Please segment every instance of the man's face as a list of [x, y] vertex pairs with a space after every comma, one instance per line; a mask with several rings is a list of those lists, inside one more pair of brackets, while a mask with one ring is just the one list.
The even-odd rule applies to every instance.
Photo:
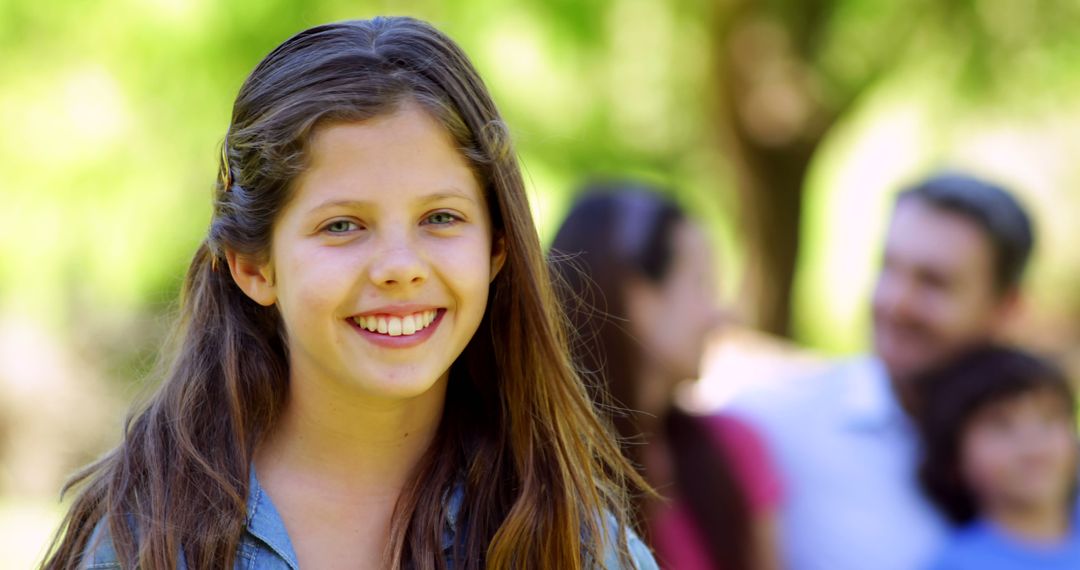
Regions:
[[989, 239], [976, 223], [960, 215], [939, 209], [916, 198], [905, 198], [898, 203], [886, 238], [884, 262], [873, 297], [873, 321], [874, 349], [894, 379], [905, 379], [939, 365], [971, 345], [994, 336], [1000, 326], [1009, 297], [1000, 294], [994, 285], [994, 260]]

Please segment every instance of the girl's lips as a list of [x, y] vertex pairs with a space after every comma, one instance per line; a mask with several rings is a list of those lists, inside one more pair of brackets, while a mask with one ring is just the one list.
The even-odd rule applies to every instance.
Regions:
[[366, 340], [381, 347], [390, 348], [409, 348], [421, 344], [431, 337], [440, 324], [446, 311], [445, 309], [436, 309], [433, 320], [423, 328], [410, 334], [391, 335], [389, 332], [400, 332], [396, 330], [383, 333], [377, 331], [386, 327], [385, 318], [375, 332], [360, 326], [356, 318], [350, 318], [345, 321]]

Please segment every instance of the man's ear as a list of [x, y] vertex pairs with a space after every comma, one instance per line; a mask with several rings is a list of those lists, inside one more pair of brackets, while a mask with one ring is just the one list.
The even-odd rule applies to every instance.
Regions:
[[276, 301], [276, 290], [274, 284], [272, 267], [269, 262], [261, 264], [251, 257], [238, 254], [230, 250], [226, 250], [226, 256], [231, 275], [234, 281], [243, 292], [251, 299], [263, 306], [272, 306]]
[[1022, 318], [1022, 314], [1025, 308], [1025, 296], [1018, 286], [1013, 288], [1001, 295], [997, 302], [993, 324], [993, 335], [999, 339], [1009, 337], [1017, 322]]
[[495, 236], [492, 243], [490, 281], [493, 281], [501, 270], [505, 263], [507, 255], [506, 240], [504, 236], [500, 233]]

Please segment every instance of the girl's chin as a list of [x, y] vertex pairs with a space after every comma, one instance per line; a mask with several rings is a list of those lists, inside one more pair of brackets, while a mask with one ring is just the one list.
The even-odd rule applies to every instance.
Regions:
[[[383, 370], [382, 372], [372, 370], [373, 374], [364, 374], [364, 379], [354, 379], [351, 383], [357, 395], [382, 399], [402, 400], [415, 398], [427, 394], [440, 385], [443, 378], [425, 374], [417, 374], [417, 370], [410, 370], [409, 374], [395, 375], [393, 371]], [[372, 377], [378, 377], [379, 381], [372, 381]]]

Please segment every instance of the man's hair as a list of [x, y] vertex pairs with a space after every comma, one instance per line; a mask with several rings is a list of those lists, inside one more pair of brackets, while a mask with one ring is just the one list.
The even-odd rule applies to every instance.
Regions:
[[1019, 286], [1035, 242], [1033, 223], [1025, 209], [1011, 193], [1002, 187], [967, 175], [955, 173], [943, 173], [932, 177], [901, 192], [897, 201], [916, 199], [937, 209], [963, 217], [975, 223], [984, 233], [989, 240], [994, 258], [994, 284], [996, 289], [1003, 293]]

